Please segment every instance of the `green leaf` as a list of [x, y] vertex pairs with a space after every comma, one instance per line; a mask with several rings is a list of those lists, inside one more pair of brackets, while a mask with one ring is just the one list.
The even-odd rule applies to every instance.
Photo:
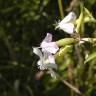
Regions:
[[65, 39], [61, 39], [57, 41], [56, 40], [56, 44], [60, 47], [63, 46], [70, 45], [76, 42], [77, 41], [73, 38], [63, 38]]
[[85, 59], [84, 64], [90, 61], [95, 58], [96, 58], [96, 52], [95, 52], [91, 54], [86, 58], [86, 61]]

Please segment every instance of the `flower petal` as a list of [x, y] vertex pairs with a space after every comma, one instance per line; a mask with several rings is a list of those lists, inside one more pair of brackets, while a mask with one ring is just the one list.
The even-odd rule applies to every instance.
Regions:
[[46, 65], [42, 63], [44, 62], [40, 60], [36, 63], [38, 64], [38, 68], [41, 70], [43, 70], [48, 69], [44, 66]]
[[43, 59], [43, 55], [39, 48], [35, 47], [34, 46], [33, 51], [34, 53], [40, 57], [40, 59]]
[[45, 65], [49, 68], [52, 68], [57, 69], [57, 64], [55, 63], [55, 59], [53, 55], [51, 54], [48, 55], [49, 64], [47, 64]]
[[57, 65], [56, 65], [54, 56], [50, 53], [44, 52], [44, 58], [43, 63], [46, 67], [48, 70], [48, 68], [52, 68], [57, 69]]
[[76, 20], [76, 14], [74, 12], [70, 12], [60, 23], [62, 24], [66, 23], [73, 22]]
[[55, 64], [55, 60], [54, 56], [50, 53], [48, 55], [49, 62]]
[[62, 30], [69, 34], [73, 34], [74, 32], [74, 24], [72, 23], [67, 23], [60, 26], [61, 31]]
[[44, 42], [47, 42], [48, 43], [52, 41], [52, 34], [48, 33], [47, 34], [45, 38], [41, 44]]
[[[59, 28], [62, 29], [61, 27], [66, 27], [65, 24], [69, 23], [67, 24], [71, 23], [75, 23], [74, 22], [76, 19], [76, 14], [74, 12], [70, 12], [61, 22], [59, 22], [55, 29]], [[67, 33], [68, 33], [68, 32], [67, 31]], [[70, 32], [69, 33], [70, 35]]]
[[59, 48], [55, 42], [48, 43], [44, 42], [43, 42], [41, 46], [42, 48], [43, 53], [45, 50], [45, 52], [49, 52], [55, 54], [59, 49]]

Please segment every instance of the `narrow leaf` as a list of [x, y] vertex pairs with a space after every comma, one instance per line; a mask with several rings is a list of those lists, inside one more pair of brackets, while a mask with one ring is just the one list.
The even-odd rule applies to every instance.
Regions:
[[95, 52], [91, 54], [86, 58], [86, 61], [85, 59], [84, 64], [90, 61], [95, 58], [96, 58], [96, 52]]

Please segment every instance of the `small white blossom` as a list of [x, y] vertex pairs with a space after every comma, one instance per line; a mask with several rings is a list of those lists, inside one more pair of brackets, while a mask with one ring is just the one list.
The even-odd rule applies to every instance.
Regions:
[[70, 12], [61, 22], [59, 22], [55, 29], [59, 28], [60, 29], [69, 34], [73, 34], [74, 32], [74, 23], [76, 19], [76, 16], [74, 12]]
[[45, 38], [42, 42], [40, 47], [41, 47], [43, 52], [48, 52], [54, 54], [59, 50], [59, 48], [56, 43], [57, 42], [52, 42], [52, 34], [48, 33], [47, 34]]
[[[59, 48], [56, 43], [57, 42], [52, 42], [52, 35], [49, 33], [47, 33], [46, 37], [45, 37], [40, 46], [41, 47], [35, 47], [33, 48], [33, 52], [37, 55], [38, 55], [40, 59], [39, 60], [37, 63], [38, 64], [38, 68], [41, 70], [43, 70], [48, 69], [48, 70], [52, 77], [56, 78], [55, 73], [53, 69], [57, 69], [57, 65], [56, 65], [54, 56], [51, 54], [55, 54], [59, 49]], [[40, 48], [42, 49], [40, 50], [39, 48]]]
[[42, 70], [48, 69], [52, 77], [56, 78], [55, 73], [53, 70], [53, 69], [57, 69], [57, 65], [56, 65], [54, 56], [50, 53], [42, 53], [40, 49], [35, 47], [34, 46], [33, 51], [34, 53], [39, 56], [40, 60], [37, 62], [38, 66], [39, 69]]

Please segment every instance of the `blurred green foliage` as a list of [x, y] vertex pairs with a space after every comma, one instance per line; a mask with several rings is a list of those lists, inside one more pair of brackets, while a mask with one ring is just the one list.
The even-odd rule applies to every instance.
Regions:
[[[62, 32], [63, 31], [58, 31], [54, 30], [54, 25], [56, 20], [57, 21], [61, 18], [58, 5], [58, 1], [56, 0], [0, 0], [0, 96], [80, 96], [74, 92], [69, 88], [65, 85], [58, 79], [55, 80], [48, 75], [47, 75], [43, 72], [37, 69], [37, 59], [38, 59], [32, 52], [32, 46], [39, 46], [40, 43], [45, 36], [47, 32], [49, 32], [53, 34], [54, 40], [62, 39], [62, 38], [70, 36]], [[72, 84], [77, 86], [80, 90], [84, 96], [95, 96], [96, 92], [96, 73], [95, 75], [96, 67], [96, 44], [93, 45], [89, 43], [87, 43], [82, 46], [76, 47], [75, 46], [77, 45], [71, 46], [72, 50], [65, 54], [63, 58], [62, 64], [59, 64], [62, 62], [58, 62], [58, 68], [59, 67], [57, 71], [64, 79], [69, 81]], [[79, 14], [79, 9], [78, 5], [74, 4], [73, 5], [71, 4], [73, 0], [62, 0], [63, 10], [65, 16], [69, 11], [74, 10]], [[84, 26], [84, 37], [96, 37], [96, 24], [92, 23], [86, 23]], [[84, 6], [88, 8], [92, 13], [95, 18], [96, 18], [96, 1], [94, 0], [84, 0]], [[89, 59], [87, 61], [86, 59], [86, 64], [81, 63], [87, 58]], [[94, 56], [92, 57], [87, 57], [87, 55], [89, 56]], [[79, 49], [79, 54], [78, 52]]]

